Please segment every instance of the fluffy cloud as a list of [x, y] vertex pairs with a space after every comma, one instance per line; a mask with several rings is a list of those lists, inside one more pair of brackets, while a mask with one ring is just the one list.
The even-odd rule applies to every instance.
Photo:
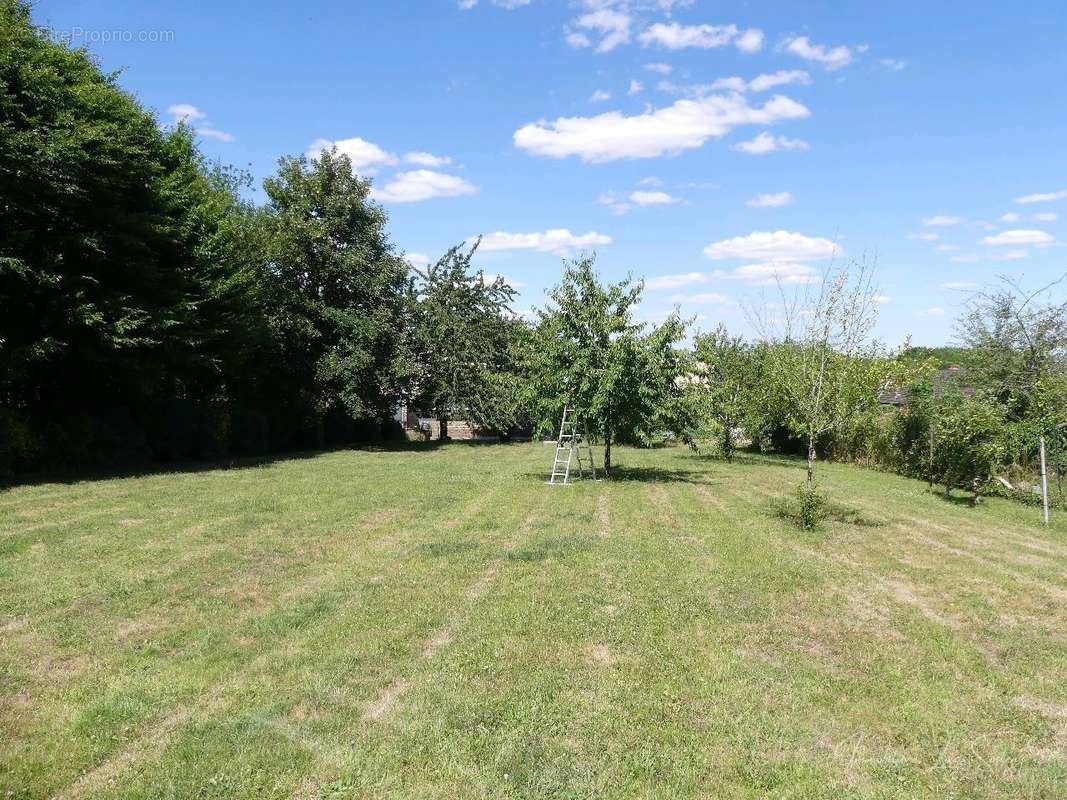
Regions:
[[699, 84], [675, 84], [669, 81], [660, 81], [656, 86], [660, 91], [693, 97], [701, 97], [716, 91], [751, 92], [761, 92], [779, 86], [793, 84], [802, 84], [806, 85], [811, 83], [810, 74], [804, 70], [780, 70], [774, 73], [762, 74], [749, 81], [737, 76], [720, 78], [711, 83]]
[[609, 91], [597, 89], [593, 92], [589, 99], [589, 102], [594, 103], [598, 103], [605, 102], [611, 99], [612, 95]]
[[348, 139], [332, 140], [321, 138], [314, 141], [309, 147], [307, 153], [308, 158], [315, 159], [323, 153], [335, 146], [339, 153], [347, 156], [350, 160], [354, 171], [367, 175], [375, 175], [381, 166], [394, 165], [398, 162], [396, 156], [386, 151], [377, 145], [356, 136]]
[[667, 107], [630, 116], [612, 112], [592, 117], [562, 117], [550, 122], [545, 120], [525, 125], [513, 134], [515, 146], [537, 155], [559, 158], [575, 155], [588, 162], [601, 163], [619, 159], [648, 158], [700, 147], [710, 138], [720, 138], [738, 126], [747, 124], [764, 125], [783, 120], [804, 118], [811, 114], [806, 107], [784, 96], [776, 95], [760, 107], [749, 105], [746, 99], [738, 95], [715, 95], [697, 100], [679, 100]]
[[926, 232], [922, 233], [912, 233], [907, 235], [906, 238], [910, 240], [929, 241], [935, 241], [939, 239], [939, 234], [931, 232]]
[[947, 227], [961, 224], [966, 221], [962, 217], [945, 215], [937, 215], [920, 220], [922, 225], [930, 227]]
[[1053, 237], [1045, 231], [1029, 229], [1014, 229], [998, 234], [985, 237], [981, 240], [982, 244], [993, 246], [1044, 245], [1053, 242]]
[[884, 58], [879, 60], [879, 63], [882, 67], [890, 71], [899, 72], [906, 68], [908, 62], [898, 59]]
[[754, 232], [746, 236], [741, 236], [709, 244], [703, 250], [704, 255], [713, 259], [749, 259], [768, 262], [791, 262], [808, 261], [832, 257], [839, 250], [836, 244], [828, 239], [817, 237], [809, 237], [799, 233], [779, 230], [772, 232]]
[[576, 18], [573, 23], [580, 30], [566, 29], [566, 42], [574, 48], [587, 47], [592, 44], [588, 34], [582, 31], [594, 32], [601, 37], [595, 48], [595, 52], [608, 52], [630, 41], [632, 17], [626, 11], [609, 8], [600, 8]]
[[843, 45], [831, 48], [811, 42], [806, 36], [789, 38], [782, 46], [785, 51], [807, 60], [821, 64], [827, 70], [836, 70], [847, 66], [854, 58], [853, 50]]
[[573, 234], [566, 228], [534, 233], [513, 233], [497, 231], [483, 236], [479, 251], [498, 251], [526, 249], [565, 255], [576, 249], [602, 245], [611, 245], [612, 237], [595, 232], [588, 232], [584, 234]]
[[644, 88], [643, 84], [639, 81], [635, 79], [631, 79], [627, 92], [628, 95], [632, 96], [638, 94], [642, 92]]
[[793, 84], [802, 84], [806, 85], [811, 83], [811, 78], [808, 72], [804, 70], [779, 70], [773, 73], [759, 75], [748, 83], [748, 89], [755, 92], [761, 92], [777, 86]]
[[753, 155], [762, 155], [780, 150], [793, 151], [807, 151], [810, 147], [806, 141], [799, 139], [792, 139], [782, 136], [775, 136], [766, 131], [761, 133], [752, 139], [731, 145], [731, 149]]
[[405, 254], [406, 260], [413, 265], [419, 267], [423, 267], [429, 264], [431, 258], [426, 254], [410, 252]]
[[1038, 193], [1022, 196], [1015, 199], [1015, 202], [1021, 204], [1030, 204], [1044, 202], [1049, 202], [1067, 198], [1067, 190], [1062, 190], [1058, 191], [1045, 193]]
[[732, 44], [743, 52], [749, 53], [756, 52], [762, 48], [764, 34], [758, 29], [749, 29], [741, 32], [736, 25], [711, 25], [707, 24], [693, 25], [684, 25], [677, 22], [655, 23], [644, 30], [638, 37], [638, 41], [645, 47], [657, 45], [673, 51], [688, 48], [710, 49]]
[[181, 103], [168, 106], [167, 112], [171, 114], [173, 124], [185, 123], [196, 133], [207, 138], [211, 138], [224, 142], [234, 142], [234, 136], [213, 126], [208, 123], [206, 113], [195, 106], [190, 104]]
[[747, 205], [751, 207], [766, 208], [782, 207], [793, 202], [794, 198], [790, 192], [784, 191], [785, 192], [759, 194], [748, 201]]
[[452, 197], [475, 194], [478, 190], [473, 184], [460, 177], [425, 169], [420, 169], [398, 173], [381, 188], [374, 187], [369, 196], [376, 201], [387, 203], [398, 203], [417, 202], [438, 197]]
[[635, 206], [669, 205], [681, 202], [679, 199], [664, 191], [642, 190], [637, 190], [625, 195], [621, 195], [613, 191], [603, 192], [598, 199], [599, 204], [610, 206], [616, 214], [624, 214]]
[[671, 73], [673, 68], [669, 64], [658, 62], [653, 63], [647, 63], [644, 65], [644, 69], [657, 74], [665, 76]]
[[452, 163], [452, 158], [445, 156], [437, 156], [428, 152], [422, 151], [407, 152], [404, 156], [404, 161], [410, 163], [420, 166], [434, 168], [447, 165]]
[[639, 190], [631, 193], [629, 196], [630, 201], [637, 205], [641, 206], [674, 204], [679, 202], [679, 200], [666, 192], [660, 191], [651, 191]]
[[1006, 223], [1013, 223], [1021, 221], [1022, 217], [1022, 214], [1015, 212], [1007, 212], [999, 218], [1000, 221]]
[[1036, 221], [1049, 222], [1054, 221], [1058, 219], [1057, 213], [1053, 212], [1034, 213], [1034, 218]]

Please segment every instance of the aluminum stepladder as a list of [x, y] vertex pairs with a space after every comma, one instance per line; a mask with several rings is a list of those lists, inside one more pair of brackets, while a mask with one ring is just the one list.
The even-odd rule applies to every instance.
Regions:
[[[584, 425], [579, 433], [576, 415], [573, 408], [568, 406], [564, 408], [552, 469], [548, 483], [552, 485], [566, 485], [570, 483], [572, 463], [577, 462], [578, 476], [584, 479], [587, 467], [593, 480], [596, 480], [596, 472], [586, 427]], [[585, 449], [585, 460], [582, 453], [583, 445]]]

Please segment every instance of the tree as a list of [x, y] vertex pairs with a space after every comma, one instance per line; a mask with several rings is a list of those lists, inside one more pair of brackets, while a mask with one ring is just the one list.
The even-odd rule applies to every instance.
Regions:
[[478, 245], [476, 241], [466, 252], [461, 245], [452, 248], [434, 264], [417, 273], [411, 304], [413, 319], [411, 323], [408, 351], [412, 372], [409, 401], [431, 410], [440, 421], [440, 438], [447, 438], [447, 420], [460, 412], [471, 422], [505, 432], [514, 424], [517, 411], [513, 401], [516, 392], [514, 384], [508, 377], [515, 360], [514, 344], [523, 324], [509, 308], [517, 292], [500, 276], [488, 281], [483, 271], [474, 271], [471, 264]]
[[300, 426], [316, 426], [327, 411], [342, 411], [354, 419], [384, 420], [393, 413], [398, 393], [403, 305], [409, 266], [395, 251], [385, 232], [385, 210], [368, 200], [370, 183], [353, 173], [350, 158], [331, 149], [310, 162], [305, 156], [281, 158], [277, 175], [263, 182], [270, 202], [262, 214], [264, 256], [258, 268], [256, 294], [270, 329], [273, 345], [268, 356], [274, 363], [265, 375], [286, 398]]
[[721, 323], [714, 332], [696, 336], [694, 344], [695, 373], [688, 382], [686, 393], [694, 399], [698, 414], [708, 417], [716, 423], [720, 449], [726, 460], [732, 460], [735, 447], [735, 432], [743, 423], [748, 414], [753, 393], [759, 383], [758, 363], [753, 349], [740, 337], [731, 336]]
[[1051, 302], [1049, 293], [1067, 277], [1062, 278], [1033, 290], [1025, 288], [1018, 279], [1003, 276], [997, 288], [978, 292], [971, 297], [965, 315], [957, 322], [957, 331], [963, 343], [973, 350], [975, 357], [969, 371], [974, 383], [991, 389], [996, 399], [1004, 406], [1011, 420], [1024, 420], [1037, 412], [1043, 387], [1067, 367], [1067, 302]]
[[33, 27], [26, 3], [0, 0], [0, 299], [0, 402], [37, 432], [57, 431], [50, 444], [41, 448], [57, 467], [75, 465], [61, 451], [78, 451], [98, 462], [107, 460], [108, 446], [92, 439], [91, 430], [106, 428], [113, 439], [120, 427], [132, 450], [144, 451], [135, 441], [160, 403], [170, 401], [214, 403], [224, 386], [223, 365], [235, 324], [234, 265], [227, 257], [228, 221], [241, 205], [236, 193], [240, 177], [206, 166], [185, 126], [163, 131], [154, 116], [118, 86], [115, 75], [103, 74], [89, 54], [52, 41], [47, 31]]
[[539, 411], [543, 424], [558, 418], [564, 404], [574, 407], [591, 432], [605, 442], [604, 471], [610, 476], [612, 445], [622, 437], [651, 432], [658, 415], [680, 391], [676, 381], [681, 372], [682, 357], [674, 345], [684, 337], [685, 325], [674, 312], [665, 322], [646, 333], [646, 325], [633, 323], [632, 312], [640, 297], [643, 284], [632, 284], [629, 278], [617, 284], [602, 285], [590, 257], [566, 264], [562, 282], [549, 293], [549, 305], [537, 311], [538, 321], [526, 363], [530, 374], [531, 406]]
[[807, 450], [807, 485], [813, 488], [815, 480], [816, 443], [823, 435], [842, 428], [859, 413], [877, 403], [877, 393], [891, 377], [893, 367], [878, 344], [870, 339], [877, 313], [871, 270], [862, 262], [854, 262], [838, 269], [829, 268], [816, 288], [789, 299], [781, 288], [782, 308], [754, 308], [751, 315], [756, 328], [767, 343], [765, 372], [781, 402], [786, 424], [796, 435], [804, 438]]
[[935, 447], [933, 453], [932, 474], [937, 482], [943, 484], [947, 493], [953, 488], [964, 488], [972, 493], [972, 503], [977, 503], [982, 489], [1006, 462], [1008, 429], [1003, 407], [990, 395], [978, 394], [969, 397], [957, 391], [953, 391], [936, 400]]

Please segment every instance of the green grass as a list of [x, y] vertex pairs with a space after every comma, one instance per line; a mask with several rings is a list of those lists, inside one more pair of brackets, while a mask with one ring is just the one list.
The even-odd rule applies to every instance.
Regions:
[[532, 797], [1062, 797], [1067, 770], [1067, 521], [1040, 528], [1038, 511], [995, 499], [975, 509], [947, 501], [915, 481], [845, 466], [821, 466], [822, 483], [845, 510], [815, 533], [801, 533], [778, 516], [775, 503], [803, 478], [802, 465], [783, 459], [744, 457], [734, 464], [700, 459], [683, 450], [622, 451], [619, 479], [554, 488], [543, 484], [552, 453], [542, 445], [456, 446], [391, 451], [344, 451], [244, 468], [17, 487], [0, 493], [0, 797], [331, 797], [415, 798]]

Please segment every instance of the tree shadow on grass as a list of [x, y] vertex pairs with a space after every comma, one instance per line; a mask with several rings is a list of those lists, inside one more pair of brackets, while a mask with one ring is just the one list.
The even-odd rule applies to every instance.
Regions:
[[[865, 515], [863, 511], [833, 500], [827, 499], [821, 518], [826, 521], [836, 522], [860, 528], [880, 528], [885, 527], [889, 524], [886, 520]], [[803, 519], [800, 513], [798, 499], [794, 494], [776, 497], [771, 499], [768, 515], [788, 522], [800, 529], [804, 529]]]
[[[612, 469], [610, 477], [606, 477], [601, 469], [597, 468], [597, 479], [613, 483], [639, 482], [646, 483], [683, 483], [707, 485], [725, 484], [724, 480], [711, 479], [707, 470], [674, 469], [655, 467], [632, 467], [616, 466]], [[547, 484], [548, 470], [540, 472], [526, 472], [521, 476], [525, 479]], [[572, 469], [572, 482], [590, 481], [590, 478], [577, 478], [577, 469]]]
[[474, 448], [509, 444], [505, 442], [482, 440], [414, 441], [390, 440], [386, 441], [344, 444], [313, 449], [283, 450], [257, 456], [242, 456], [197, 460], [167, 461], [146, 461], [114, 466], [19, 474], [7, 477], [0, 476], [0, 493], [17, 487], [44, 484], [71, 484], [125, 478], [137, 478], [174, 473], [189, 474], [211, 471], [253, 469], [280, 462], [310, 459], [327, 454], [347, 451], [395, 453], [433, 453], [444, 444]]
[[550, 559], [563, 560], [572, 555], [589, 549], [592, 545], [588, 536], [572, 535], [547, 537], [531, 543], [521, 548], [508, 552], [505, 557], [510, 562], [542, 562]]

